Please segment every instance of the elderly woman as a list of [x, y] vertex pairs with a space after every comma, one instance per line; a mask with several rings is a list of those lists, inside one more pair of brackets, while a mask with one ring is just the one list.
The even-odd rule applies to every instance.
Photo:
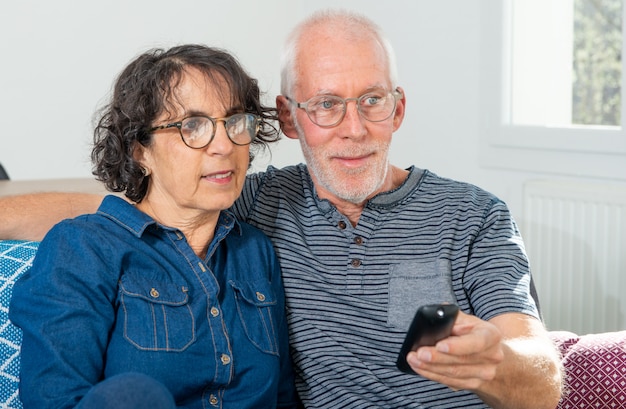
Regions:
[[276, 111], [261, 105], [259, 88], [232, 56], [221, 50], [198, 45], [184, 45], [165, 50], [152, 50], [138, 57], [118, 76], [111, 103], [104, 108], [94, 133], [94, 174], [112, 191], [124, 193], [131, 203], [113, 195], [106, 197], [97, 213], [58, 223], [42, 241], [32, 269], [15, 285], [9, 318], [23, 330], [21, 381], [21, 398], [25, 408], [260, 408], [293, 407], [297, 405], [288, 348], [283, 291], [278, 262], [268, 239], [253, 227], [237, 221], [227, 210], [240, 194], [251, 158], [250, 145], [257, 149], [279, 138], [271, 123]]

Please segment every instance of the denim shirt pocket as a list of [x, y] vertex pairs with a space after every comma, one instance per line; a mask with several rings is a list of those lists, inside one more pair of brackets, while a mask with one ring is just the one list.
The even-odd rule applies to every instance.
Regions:
[[246, 334], [251, 343], [263, 352], [275, 355], [279, 354], [276, 320], [277, 316], [277, 302], [276, 297], [269, 283], [262, 281], [254, 281], [250, 282], [242, 281], [234, 281], [232, 280], [228, 282], [233, 289], [239, 318]]
[[443, 259], [439, 259], [429, 262], [408, 262], [391, 266], [389, 277], [388, 324], [399, 329], [407, 330], [418, 307], [422, 305], [441, 303], [456, 303], [456, 298], [452, 286], [450, 261]]
[[195, 341], [195, 320], [189, 303], [188, 286], [168, 282], [164, 282], [126, 274], [120, 280], [120, 300], [123, 311], [124, 327], [124, 338], [139, 350], [180, 352], [184, 350]]

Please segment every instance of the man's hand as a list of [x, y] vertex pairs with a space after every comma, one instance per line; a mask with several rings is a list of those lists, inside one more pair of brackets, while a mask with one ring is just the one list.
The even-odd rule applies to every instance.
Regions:
[[465, 389], [470, 390], [478, 390], [484, 382], [492, 381], [495, 377], [497, 367], [504, 358], [502, 343], [502, 337], [497, 327], [490, 323], [464, 313], [460, 311], [450, 337], [438, 342], [435, 347], [423, 347], [414, 352], [408, 354], [407, 361], [414, 371], [427, 378], [444, 384], [455, 390]]
[[494, 318], [487, 322], [473, 316], [459, 312], [450, 337], [440, 341], [433, 347], [422, 347], [407, 355], [407, 361], [413, 370], [424, 377], [444, 384], [455, 390], [466, 389], [474, 392], [493, 408], [555, 408], [561, 396], [562, 378], [560, 356], [540, 321], [532, 317], [515, 313], [504, 314]]

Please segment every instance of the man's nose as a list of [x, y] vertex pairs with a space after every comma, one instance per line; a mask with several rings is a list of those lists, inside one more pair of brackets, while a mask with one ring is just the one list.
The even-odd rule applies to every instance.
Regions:
[[362, 136], [365, 132], [365, 126], [364, 122], [365, 120], [361, 114], [358, 108], [358, 102], [357, 98], [350, 98], [346, 100], [346, 111], [343, 119], [342, 124], [350, 130], [350, 135], [355, 136]]

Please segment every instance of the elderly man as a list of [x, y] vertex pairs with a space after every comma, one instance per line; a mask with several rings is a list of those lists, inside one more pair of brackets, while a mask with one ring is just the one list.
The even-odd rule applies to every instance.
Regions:
[[[547, 334], [530, 293], [530, 272], [519, 232], [505, 204], [496, 197], [472, 185], [449, 180], [417, 167], [403, 169], [389, 164], [388, 153], [393, 133], [402, 125], [407, 97], [397, 83], [394, 57], [390, 44], [373, 22], [357, 14], [340, 11], [327, 11], [314, 14], [296, 27], [287, 41], [282, 66], [282, 94], [276, 98], [282, 130], [287, 137], [299, 140], [307, 163], [248, 176], [242, 195], [232, 209], [238, 217], [262, 229], [272, 240], [280, 260], [286, 290], [290, 337], [300, 396], [308, 408], [555, 408], [560, 396], [561, 378], [558, 355]], [[407, 362], [417, 374], [405, 374], [395, 367], [396, 358], [414, 311], [420, 304], [455, 303], [461, 308], [450, 336], [431, 347], [423, 347], [408, 354]], [[98, 197], [53, 194], [17, 197], [1, 203], [24, 216], [26, 208], [32, 216], [53, 204], [63, 209], [54, 215], [41, 215], [37, 221], [94, 211], [99, 203]], [[5, 238], [20, 218], [5, 211]], [[43, 222], [30, 236], [41, 234], [49, 225]]]

